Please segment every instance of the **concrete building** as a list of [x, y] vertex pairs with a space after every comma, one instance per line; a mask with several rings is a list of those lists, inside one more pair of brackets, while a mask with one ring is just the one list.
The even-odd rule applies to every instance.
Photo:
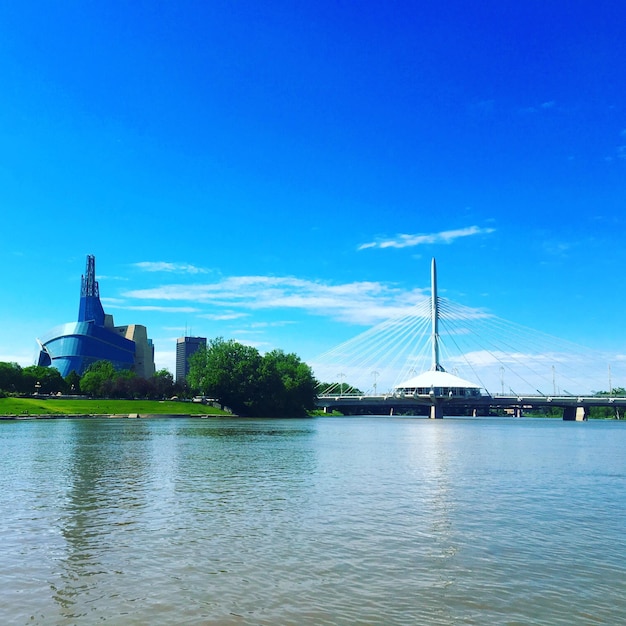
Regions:
[[133, 371], [140, 377], [149, 378], [155, 374], [154, 355], [154, 346], [148, 336], [146, 326], [134, 324], [123, 326], [115, 326], [112, 315], [105, 314], [99, 296], [99, 285], [95, 278], [95, 257], [88, 254], [85, 274], [81, 277], [81, 292], [78, 321], [64, 324], [54, 328], [38, 340], [40, 347], [38, 365], [56, 367], [64, 378], [73, 370], [81, 376], [91, 364], [100, 360], [109, 360], [117, 370], [128, 369]]
[[176, 371], [175, 375], [177, 383], [183, 383], [188, 375], [190, 366], [189, 359], [194, 354], [201, 348], [206, 348], [206, 338], [200, 337], [182, 337], [177, 339], [176, 352]]

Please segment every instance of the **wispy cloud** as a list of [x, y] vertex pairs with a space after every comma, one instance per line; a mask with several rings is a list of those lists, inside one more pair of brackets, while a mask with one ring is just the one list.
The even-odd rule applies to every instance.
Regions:
[[267, 349], [273, 347], [269, 342], [257, 340], [253, 340], [247, 337], [243, 336], [239, 336], [235, 335], [234, 340], [241, 344], [249, 346], [257, 349], [262, 352], [266, 351]]
[[124, 299], [117, 298], [106, 296], [102, 296], [101, 301], [106, 307], [111, 308], [117, 307], [120, 308], [124, 305], [125, 301]]
[[471, 226], [466, 228], [437, 232], [439, 233], [421, 234], [399, 234], [395, 238], [377, 241], [361, 244], [358, 248], [358, 250], [373, 248], [385, 249], [386, 248], [394, 248], [398, 249], [402, 248], [436, 244], [442, 243], [449, 244], [460, 238], [472, 236], [489, 234], [494, 232], [495, 228], [483, 228], [476, 226]]
[[213, 321], [227, 321], [239, 319], [249, 316], [249, 313], [239, 312], [227, 312], [223, 313], [212, 313], [202, 314], [197, 317], [207, 319]]
[[196, 307], [173, 307], [154, 305], [128, 305], [110, 304], [107, 308], [114, 309], [119, 309], [137, 311], [148, 311], [170, 313], [196, 313], [200, 310]]
[[573, 248], [580, 244], [580, 242], [576, 242], [576, 244], [566, 241], [550, 239], [547, 239], [541, 243], [542, 248], [549, 256], [565, 258], [569, 256]]
[[407, 291], [396, 286], [375, 282], [358, 282], [336, 285], [290, 277], [252, 276], [229, 277], [216, 283], [186, 285], [182, 284], [163, 285], [159, 287], [125, 292], [124, 297], [137, 300], [193, 302], [198, 307], [202, 305], [210, 306], [213, 310], [202, 312], [200, 316], [217, 320], [234, 319], [249, 315], [250, 311], [271, 310], [294, 310], [356, 324], [367, 324], [376, 323], [404, 313], [409, 313], [417, 303], [428, 297], [423, 291], [418, 289]]
[[250, 325], [250, 328], [255, 329], [261, 329], [273, 327], [274, 328], [279, 327], [283, 327], [291, 325], [297, 323], [292, 320], [278, 320], [273, 322], [255, 322]]
[[108, 280], [123, 281], [129, 281], [128, 277], [123, 276], [107, 275], [100, 275], [99, 273], [98, 277], [98, 281]]
[[195, 274], [208, 273], [207, 269], [202, 268], [186, 263], [174, 263], [161, 261], [157, 262], [143, 261], [145, 262], [138, 262], [133, 264], [133, 266], [148, 272], [155, 272], [187, 274]]
[[519, 108], [518, 112], [522, 114], [534, 114], [538, 113], [542, 111], [554, 110], [558, 110], [556, 101], [552, 100], [542, 101], [539, 105], [533, 105]]

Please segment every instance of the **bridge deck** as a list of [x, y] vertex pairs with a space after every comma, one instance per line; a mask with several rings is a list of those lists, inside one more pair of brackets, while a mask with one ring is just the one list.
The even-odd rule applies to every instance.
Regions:
[[430, 406], [434, 403], [441, 403], [446, 406], [469, 407], [513, 408], [568, 407], [626, 407], [626, 397], [608, 396], [580, 396], [484, 395], [468, 397], [448, 397], [444, 396], [433, 398], [427, 395], [413, 396], [403, 396], [391, 394], [381, 395], [319, 395], [316, 404], [321, 407], [375, 407], [386, 408], [395, 407]]

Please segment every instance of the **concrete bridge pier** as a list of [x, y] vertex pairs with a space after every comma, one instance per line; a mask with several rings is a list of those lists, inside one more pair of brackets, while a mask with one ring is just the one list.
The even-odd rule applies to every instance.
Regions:
[[564, 407], [563, 412], [563, 421], [586, 421], [588, 418], [588, 407], [580, 405], [582, 406], [572, 406]]
[[430, 419], [439, 419], [443, 418], [443, 406], [441, 402], [436, 402], [431, 405], [430, 410], [430, 416], [429, 414]]

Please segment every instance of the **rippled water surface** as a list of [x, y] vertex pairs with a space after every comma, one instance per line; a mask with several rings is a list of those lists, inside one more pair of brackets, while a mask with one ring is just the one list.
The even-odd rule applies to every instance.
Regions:
[[502, 420], [375, 418], [321, 418], [309, 420], [229, 420], [207, 419], [1, 421], [0, 426], [0, 624], [431, 624], [626, 624], [626, 424], [619, 422], [568, 423], [557, 420]]

